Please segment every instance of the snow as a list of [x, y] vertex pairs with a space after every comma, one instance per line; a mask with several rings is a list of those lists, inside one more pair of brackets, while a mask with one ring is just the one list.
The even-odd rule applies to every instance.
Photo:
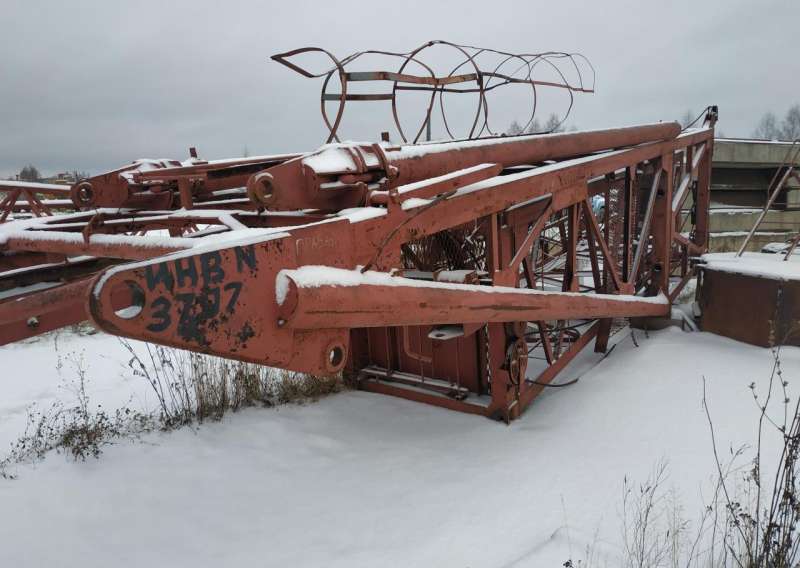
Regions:
[[[785, 254], [788, 250], [790, 243], [784, 242], [774, 242], [768, 243], [761, 248], [761, 252], [772, 253], [781, 253]], [[796, 247], [792, 254], [800, 254], [800, 249], [799, 251]]]
[[[293, 153], [295, 154], [276, 154], [252, 156], [241, 158], [230, 158], [210, 160], [200, 160], [199, 164], [206, 164], [214, 166], [223, 166], [221, 165], [234, 166], [260, 162], [280, 162], [289, 160], [299, 156], [302, 154]], [[186, 160], [185, 165], [191, 165]]]
[[[714, 471], [708, 430], [701, 404], [703, 376], [720, 448], [753, 441], [757, 412], [748, 386], [752, 380], [763, 389], [773, 362], [769, 351], [705, 333], [687, 333], [671, 328], [648, 335], [637, 332], [638, 349], [626, 333], [613, 337], [619, 344], [605, 360], [590, 350], [558, 379], [581, 378], [573, 387], [546, 389], [521, 418], [509, 425], [387, 396], [348, 391], [309, 405], [247, 410], [230, 415], [222, 421], [107, 447], [100, 459], [76, 462], [55, 453], [36, 466], [21, 466], [16, 481], [0, 481], [0, 566], [189, 566], [201, 568], [224, 565], [357, 567], [362, 566], [558, 566], [596, 541], [600, 566], [619, 566], [622, 478], [644, 481], [658, 460], [669, 460], [668, 488], [674, 488], [691, 519], [698, 512]], [[0, 401], [0, 442], [11, 443], [23, 422], [25, 405], [37, 401], [42, 404], [71, 393], [57, 388], [56, 359], [51, 338], [0, 348], [4, 395]], [[88, 360], [93, 402], [149, 405], [144, 381], [125, 372], [126, 353], [111, 336], [60, 337], [59, 351], [83, 350]], [[800, 373], [800, 348], [783, 349], [783, 374], [792, 382]]]
[[[74, 206], [73, 202], [69, 199], [42, 199], [41, 203], [47, 206], [52, 208], [57, 207], [72, 207]], [[24, 207], [30, 206], [30, 202], [23, 199], [19, 199], [15, 202], [15, 206]]]
[[70, 185], [60, 184], [53, 184], [34, 182], [0, 180], [0, 191], [18, 189], [31, 189], [46, 193], [53, 193], [69, 195], [71, 189]]
[[[189, 248], [195, 245], [198, 240], [182, 237], [166, 237], [147, 235], [132, 237], [127, 235], [105, 234], [90, 234], [89, 243], [97, 245], [109, 245], [130, 244], [134, 246], [143, 247]], [[84, 236], [80, 233], [23, 230], [15, 231], [10, 229], [0, 232], [0, 245], [5, 244], [10, 237], [32, 241], [59, 242], [74, 244], [86, 244]]]
[[[151, 233], [139, 236], [94, 233], [90, 237], [90, 244], [128, 244], [138, 247], [163, 247], [177, 250], [192, 249], [194, 253], [238, 245], [258, 243], [260, 239], [266, 240], [287, 236], [287, 231], [326, 223], [347, 221], [353, 223], [370, 220], [387, 214], [386, 208], [370, 207], [358, 207], [343, 210], [322, 220], [315, 218], [304, 224], [264, 228], [249, 228], [237, 218], [250, 216], [301, 217], [308, 214], [310, 210], [259, 214], [226, 210], [183, 209], [168, 213], [174, 217], [183, 217], [217, 219], [231, 230], [203, 236], [173, 237]], [[85, 212], [61, 215], [57, 217], [30, 219], [0, 224], [0, 247], [11, 239], [21, 239], [79, 244], [85, 244], [83, 233], [60, 231], [71, 226], [80, 227], [95, 213], [124, 214], [128, 210], [98, 209], [90, 213]], [[168, 214], [157, 216], [133, 216], [130, 218], [155, 220], [169, 217]], [[127, 223], [127, 219], [108, 219], [106, 224]]]
[[600, 157], [610, 157], [627, 151], [629, 150], [613, 150], [599, 154], [594, 154], [577, 158], [566, 160], [524, 171], [503, 176], [498, 176], [471, 184], [458, 189], [449, 199], [453, 199], [473, 192], [492, 189], [499, 186], [526, 179], [531, 179], [546, 174], [568, 169], [582, 164], [586, 164], [595, 161]]
[[351, 152], [359, 152], [368, 168], [376, 168], [381, 166], [377, 156], [371, 152], [362, 152], [357, 149], [353, 150], [353, 146], [372, 146], [368, 143], [345, 142], [322, 145], [316, 152], [301, 157], [303, 164], [309, 167], [319, 174], [346, 173], [358, 172], [359, 168]]
[[[547, 139], [547, 138], [563, 136], [564, 133], [552, 133], [548, 134], [539, 134], [523, 136], [487, 138], [454, 142], [434, 142], [411, 145], [388, 149], [386, 153], [390, 160], [401, 160], [419, 157], [435, 153], [450, 151], [457, 149], [469, 149], [490, 146], [510, 140], [523, 142], [527, 140]], [[619, 128], [631, 128], [660, 126], [665, 123], [647, 123], [649, 124], [630, 125]], [[575, 134], [584, 134], [607, 131], [609, 129], [594, 129], [582, 130]], [[702, 129], [693, 129], [692, 134]]]
[[405, 211], [432, 204], [432, 199], [417, 198], [413, 198], [409, 198], [402, 202], [401, 207]]
[[39, 282], [33, 284], [22, 286], [0, 291], [0, 300], [3, 300], [17, 296], [31, 293], [36, 291], [48, 289], [59, 285], [59, 282]]
[[[711, 238], [740, 237], [749, 235], [749, 231], [723, 231], [721, 232], [713, 232], [709, 234]], [[787, 235], [790, 231], [756, 231], [753, 235], [762, 236], [768, 236]]]
[[[57, 400], [73, 403], [70, 381], [76, 376], [71, 362], [64, 359], [82, 356], [90, 368], [90, 379], [88, 391], [92, 401], [111, 409], [121, 407], [133, 400], [133, 406], [139, 409], [152, 408], [156, 401], [147, 390], [148, 386], [141, 378], [134, 377], [128, 371], [127, 362], [130, 357], [117, 338], [105, 334], [79, 335], [65, 329], [18, 343], [10, 344], [0, 347], [0, 368], [2, 372], [2, 396], [0, 400], [0, 458], [4, 455], [9, 446], [25, 429], [25, 408], [32, 403], [45, 407]], [[0, 503], [7, 488], [0, 483]], [[63, 368], [58, 370], [58, 358], [62, 358]], [[0, 544], [5, 539], [0, 528]]]
[[[524, 171], [503, 176], [498, 176], [474, 183], [457, 190], [449, 199], [453, 199], [477, 191], [489, 190], [493, 188], [526, 179], [532, 179], [542, 175], [568, 169], [580, 165], [590, 163], [599, 159], [615, 156], [629, 151], [629, 149], [619, 149], [561, 161]], [[466, 142], [466, 145], [476, 144], [478, 145], [496, 142], [496, 138]], [[409, 149], [413, 154], [415, 150], [423, 155], [428, 145], [423, 144]], [[677, 139], [689, 136], [702, 130], [691, 130], [679, 135]], [[442, 148], [434, 151], [443, 151], [447, 149], [447, 144], [441, 144]], [[539, 136], [552, 136], [550, 135], [535, 135]], [[550, 196], [547, 194], [541, 198]]]
[[[435, 274], [435, 280], [441, 282], [464, 283], [468, 275], [475, 273], [475, 270], [465, 269], [460, 270], [442, 270]], [[485, 275], [489, 273], [482, 273]]]
[[757, 139], [735, 138], [716, 138], [714, 142], [729, 142], [742, 143], [765, 144], [772, 144], [789, 146], [795, 144], [791, 141], [777, 140]]
[[800, 280], [800, 256], [793, 255], [789, 260], [784, 260], [785, 255], [753, 252], [745, 252], [740, 258], [733, 253], [716, 253], [706, 254], [701, 257], [705, 264], [701, 265], [706, 269], [787, 281], [793, 281]]
[[120, 172], [120, 177], [133, 184], [134, 174], [161, 169], [182, 167], [181, 161], [166, 158], [154, 159], [143, 158], [134, 160], [130, 169]]
[[723, 207], [719, 208], [711, 208], [709, 211], [710, 214], [726, 214], [731, 215], [744, 213], [749, 214], [759, 213], [763, 210], [759, 208], [739, 207]]
[[493, 165], [489, 163], [485, 163], [471, 167], [455, 171], [450, 173], [397, 187], [397, 193], [401, 195], [405, 193], [413, 192], [434, 185], [451, 180], [454, 180], [462, 177], [485, 169]]
[[387, 211], [385, 208], [373, 207], [356, 207], [354, 208], [349, 208], [341, 210], [337, 213], [337, 217], [348, 218], [352, 224], [358, 222], [387, 215]]

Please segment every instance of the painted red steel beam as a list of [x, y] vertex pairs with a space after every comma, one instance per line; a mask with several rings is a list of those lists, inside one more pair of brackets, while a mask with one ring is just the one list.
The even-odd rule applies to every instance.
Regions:
[[55, 197], [63, 197], [68, 198], [70, 194], [70, 185], [53, 184], [34, 182], [12, 181], [0, 180], [0, 192], [15, 191], [15, 190], [30, 191], [40, 194]]
[[22, 231], [5, 237], [0, 245], [0, 251], [56, 253], [71, 256], [80, 256], [84, 255], [131, 260], [139, 260], [151, 258], [190, 248], [197, 244], [186, 238], [160, 239], [152, 239], [148, 242], [146, 237], [133, 237], [122, 235], [92, 235], [86, 241], [80, 233], [69, 233], [59, 232], [51, 234], [44, 232], [27, 235]]
[[370, 187], [388, 179], [392, 187], [407, 185], [483, 164], [497, 164], [503, 167], [540, 164], [544, 161], [590, 155], [596, 152], [676, 139], [680, 131], [679, 123], [659, 123], [620, 128], [580, 132], [508, 137], [421, 145], [384, 149], [378, 145], [347, 144], [328, 147], [286, 162], [252, 176], [247, 184], [249, 195], [259, 204], [274, 210], [313, 208], [334, 210], [357, 206], [363, 203]]
[[[215, 191], [244, 187], [247, 181], [254, 173], [297, 157], [297, 153], [203, 162], [183, 166], [179, 161], [169, 160], [156, 161], [156, 165], [135, 163], [76, 182], [68, 192], [76, 207], [82, 208], [109, 207], [126, 207], [160, 209], [174, 208], [178, 200], [174, 197], [179, 194], [180, 184], [192, 182], [186, 186], [187, 194], [181, 197], [185, 201], [192, 201], [196, 196], [205, 199], [213, 198], [210, 194]], [[193, 203], [180, 203], [185, 208]], [[178, 165], [170, 166], [163, 163]]]
[[398, 169], [396, 184], [410, 183], [481, 163], [498, 163], [505, 167], [529, 164], [537, 164], [548, 160], [563, 159], [591, 154], [595, 152], [637, 145], [653, 141], [674, 139], [682, 130], [677, 122], [668, 122], [590, 131], [511, 137], [415, 146], [409, 148], [387, 149], [386, 154], [390, 164]]
[[278, 288], [285, 297], [279, 299], [278, 317], [289, 327], [297, 329], [346, 328], [447, 324], [580, 319], [580, 318], [666, 316], [671, 308], [666, 297], [638, 298], [633, 296], [542, 291], [498, 286], [484, 286], [417, 281], [384, 273], [351, 271], [325, 267], [307, 266], [294, 270], [283, 270], [278, 275]]
[[[8, 298], [0, 303], [0, 346], [87, 320], [86, 298], [92, 282], [92, 277], [65, 284], [58, 284], [48, 289]], [[131, 304], [130, 293], [126, 287], [116, 289], [112, 296], [112, 306], [119, 308]]]

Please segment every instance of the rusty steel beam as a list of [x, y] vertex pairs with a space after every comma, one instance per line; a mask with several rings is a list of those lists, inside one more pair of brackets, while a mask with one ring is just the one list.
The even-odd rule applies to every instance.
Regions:
[[191, 208], [198, 202], [236, 197], [215, 195], [216, 192], [244, 187], [250, 177], [255, 173], [297, 157], [297, 153], [211, 161], [193, 160], [187, 164], [174, 160], [139, 160], [129, 165], [76, 182], [71, 187], [68, 194], [77, 208], [117, 207], [163, 209], [182, 207]]
[[378, 145], [364, 146], [355, 144], [326, 147], [317, 152], [288, 161], [252, 176], [247, 183], [248, 193], [257, 204], [273, 210], [290, 210], [310, 207], [337, 210], [362, 204], [372, 184], [378, 189], [380, 180], [390, 180], [393, 187], [416, 183], [482, 164], [497, 164], [505, 168], [522, 165], [534, 165], [550, 160], [584, 156], [603, 150], [633, 147], [648, 143], [672, 140], [680, 133], [679, 123], [658, 123], [613, 129], [541, 135], [496, 138], [383, 149]]
[[19, 190], [26, 191], [30, 191], [47, 196], [59, 198], [68, 198], [70, 194], [70, 185], [53, 184], [34, 182], [14, 181], [0, 180], [0, 192], [6, 192]]
[[30, 235], [20, 234], [14, 234], [7, 237], [0, 244], [0, 251], [35, 252], [51, 253], [73, 256], [87, 255], [101, 257], [134, 260], [138, 260], [156, 257], [173, 252], [189, 249], [195, 244], [188, 239], [173, 239], [168, 242], [162, 239], [155, 239], [150, 242], [143, 238], [136, 239], [132, 237], [112, 235], [94, 235], [85, 240], [81, 234], [62, 233], [57, 235], [39, 234]]
[[[591, 131], [513, 137], [452, 143], [423, 145], [411, 148], [386, 149], [386, 153], [390, 164], [398, 169], [396, 181], [400, 184], [412, 182], [440, 175], [478, 163], [498, 163], [505, 167], [530, 164], [538, 164], [548, 160], [564, 159], [591, 154], [600, 151], [634, 146], [649, 142], [674, 139], [682, 130], [677, 122], [670, 122]], [[435, 159], [424, 159], [435, 154]]]
[[314, 266], [282, 271], [278, 274], [279, 289], [283, 289], [278, 315], [280, 324], [295, 329], [315, 329], [324, 327], [347, 328], [446, 324], [527, 321], [611, 317], [666, 316], [671, 308], [666, 297], [640, 298], [607, 294], [588, 294], [552, 292], [495, 286], [479, 286], [417, 281], [381, 273], [365, 273]]
[[[77, 324], [88, 319], [86, 308], [86, 297], [92, 282], [92, 277], [65, 284], [54, 282], [50, 288], [10, 297], [0, 301], [0, 346], [67, 326]], [[128, 287], [123, 287], [114, 291], [111, 304], [117, 309], [132, 303]]]

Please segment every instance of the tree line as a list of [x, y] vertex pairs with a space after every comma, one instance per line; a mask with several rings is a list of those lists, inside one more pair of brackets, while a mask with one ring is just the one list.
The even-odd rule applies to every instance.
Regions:
[[[527, 128], [516, 120], [513, 121], [505, 133], [508, 135], [533, 134], [539, 134], [559, 132], [565, 132], [567, 129], [557, 114], [553, 113], [549, 115], [544, 124], [540, 123], [538, 119], [535, 119], [527, 125]], [[577, 130], [576, 126], [572, 126], [570, 130]]]
[[[28, 182], [40, 182], [45, 178], [37, 167], [32, 164], [28, 164], [22, 168], [15, 178], [18, 180]], [[73, 182], [90, 177], [88, 172], [76, 170], [65, 172], [67, 178]]]
[[784, 117], [780, 122], [774, 112], [768, 112], [763, 115], [752, 135], [755, 138], [759, 138], [772, 140], [774, 139], [792, 141], [800, 138], [800, 104], [796, 104], [789, 108]]
[[[772, 140], [782, 140], [791, 141], [800, 138], [800, 104], [795, 104], [789, 108], [784, 117], [780, 120], [774, 112], [768, 112], [764, 114], [751, 134], [752, 138]], [[533, 134], [556, 132], [562, 132], [567, 130], [556, 114], [551, 114], [543, 125], [536, 119], [526, 128], [515, 119], [506, 131], [506, 135]], [[684, 128], [697, 123], [703, 117], [688, 109], [682, 116], [679, 121]], [[720, 131], [718, 137], [726, 137]], [[577, 130], [574, 126], [568, 130]]]

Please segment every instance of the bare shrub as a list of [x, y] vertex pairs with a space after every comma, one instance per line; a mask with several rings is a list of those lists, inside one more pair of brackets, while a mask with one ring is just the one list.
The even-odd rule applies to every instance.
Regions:
[[[781, 367], [780, 346], [771, 348], [773, 364], [765, 392], [759, 393], [755, 383], [750, 384], [753, 400], [759, 410], [755, 442], [750, 446], [730, 447], [724, 455], [720, 450], [707, 396], [704, 378], [702, 404], [708, 423], [715, 466], [713, 493], [693, 524], [688, 520], [674, 492], [666, 487], [667, 463], [659, 462], [645, 481], [637, 485], [627, 477], [623, 481], [622, 512], [622, 550], [620, 564], [630, 568], [687, 567], [787, 568], [800, 566], [800, 500], [798, 490], [798, 472], [800, 448], [800, 399], [793, 401], [789, 391], [790, 384]], [[770, 459], [771, 473], [766, 474], [763, 468], [765, 456], [763, 443], [769, 434], [777, 434], [782, 443], [774, 462]], [[569, 560], [563, 565], [589, 568], [595, 564], [596, 557], [588, 554], [576, 562]], [[753, 455], [750, 461], [742, 462], [750, 451]]]
[[625, 565], [638, 568], [653, 566], [662, 566], [670, 550], [669, 542], [670, 530], [663, 527], [667, 513], [661, 488], [666, 476], [666, 463], [661, 461], [646, 482], [637, 486], [626, 477], [623, 482], [623, 507], [622, 511], [624, 555], [627, 561]]
[[[57, 400], [45, 409], [33, 403], [27, 410], [26, 426], [22, 435], [12, 444], [9, 452], [0, 462], [0, 477], [10, 479], [16, 476], [9, 471], [14, 464], [38, 462], [51, 450], [70, 455], [76, 460], [84, 460], [89, 457], [99, 458], [103, 447], [119, 439], [132, 439], [157, 427], [152, 415], [133, 410], [127, 406], [108, 413], [101, 405], [92, 405], [86, 391], [87, 379], [83, 355], [70, 354], [65, 360], [74, 368], [75, 375], [70, 382], [62, 382], [75, 396], [75, 404], [68, 406]], [[64, 363], [64, 359], [59, 353], [57, 369], [60, 376]]]
[[[703, 404], [710, 428], [715, 461], [717, 465], [722, 505], [725, 511], [721, 545], [735, 565], [746, 567], [794, 567], [800, 563], [800, 537], [798, 530], [800, 519], [800, 501], [798, 497], [798, 451], [800, 447], [800, 398], [793, 403], [788, 390], [789, 382], [784, 376], [781, 366], [780, 345], [771, 349], [773, 364], [766, 391], [761, 398], [754, 382], [750, 384], [753, 400], [760, 410], [752, 466], [746, 469], [738, 483], [724, 472], [716, 441], [713, 422], [704, 391]], [[783, 443], [772, 476], [766, 477], [763, 471], [763, 440], [770, 431], [779, 435]], [[781, 407], [780, 416], [776, 418], [768, 413], [773, 400]]]
[[161, 422], [167, 429], [195, 421], [218, 420], [228, 411], [253, 406], [272, 406], [280, 404], [306, 402], [341, 390], [345, 387], [341, 377], [319, 377], [276, 369], [259, 365], [216, 357], [160, 346], [145, 344], [146, 355], [141, 356], [126, 339], [119, 339], [131, 355], [128, 364], [134, 375], [144, 378], [151, 387], [157, 398]]
[[[109, 413], [99, 405], [93, 406], [86, 391], [87, 378], [83, 355], [74, 353], [64, 356], [59, 353], [56, 370], [60, 377], [66, 365], [71, 368], [73, 375], [69, 381], [62, 381], [75, 396], [75, 405], [69, 406], [58, 400], [45, 409], [35, 404], [29, 406], [25, 431], [12, 446], [7, 456], [0, 461], [0, 478], [15, 478], [10, 469], [14, 464], [34, 462], [43, 459], [50, 450], [67, 453], [77, 460], [100, 456], [105, 445], [124, 438], [130, 439], [155, 429], [168, 430], [204, 420], [219, 420], [227, 412], [253, 406], [269, 407], [282, 404], [311, 401], [344, 389], [342, 377], [318, 377], [153, 345], [145, 344], [146, 354], [144, 359], [127, 340], [120, 339], [131, 355], [128, 365], [135, 376], [143, 377], [156, 395], [158, 409], [154, 412], [138, 412], [126, 406]], [[59, 352], [58, 336], [55, 336], [55, 350]]]

